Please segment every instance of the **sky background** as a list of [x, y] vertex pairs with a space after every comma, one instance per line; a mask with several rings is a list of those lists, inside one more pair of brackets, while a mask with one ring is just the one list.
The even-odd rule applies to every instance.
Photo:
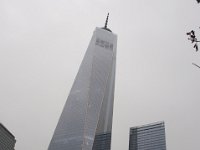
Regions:
[[110, 17], [108, 26], [118, 37], [116, 80], [113, 123], [112, 150], [128, 150], [129, 128], [135, 126], [146, 124], [158, 121], [165, 121], [167, 149], [172, 150], [177, 150], [200, 149], [199, 139], [200, 129], [200, 69], [191, 64], [194, 62], [200, 65], [200, 53], [195, 51], [192, 47], [193, 45], [187, 39], [186, 33], [192, 29], [196, 30], [197, 37], [200, 37], [200, 21], [199, 17], [200, 11], [200, 6], [194, 0], [94, 0], [9, 0], [0, 0], [0, 120], [15, 136], [17, 140], [16, 146], [16, 150], [46, 150], [49, 144], [60, 115], [83, 57], [96, 26], [100, 27], [104, 26], [105, 19], [108, 12], [110, 12]]

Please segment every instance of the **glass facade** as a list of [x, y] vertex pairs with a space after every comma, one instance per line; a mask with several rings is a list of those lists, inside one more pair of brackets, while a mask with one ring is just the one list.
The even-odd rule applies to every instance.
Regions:
[[165, 130], [165, 127], [164, 122], [157, 122], [159, 123], [155, 123], [142, 126], [134, 127], [130, 129], [129, 144], [129, 150], [166, 150]]
[[7, 130], [7, 128], [0, 123], [0, 150], [14, 150], [15, 145], [16, 141], [14, 136], [12, 135], [14, 134], [9, 133], [11, 132]]
[[100, 134], [95, 136], [95, 139], [93, 145], [93, 149], [96, 150], [110, 150], [111, 146], [111, 133], [103, 133], [105, 134]]
[[[115, 70], [116, 58], [116, 50], [117, 36], [111, 32], [100, 28], [96, 28], [94, 32], [91, 40], [83, 60], [80, 67], [69, 95], [61, 115], [49, 146], [48, 150], [100, 150], [98, 145], [99, 142], [105, 145], [105, 147], [110, 147], [112, 124], [113, 105], [114, 95]], [[101, 139], [105, 141], [101, 142]]]

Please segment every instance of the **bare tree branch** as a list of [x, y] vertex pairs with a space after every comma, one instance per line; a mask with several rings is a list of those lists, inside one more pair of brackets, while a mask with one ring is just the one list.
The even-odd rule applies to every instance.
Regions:
[[200, 66], [194, 63], [192, 63], [193, 65], [199, 68], [200, 68]]

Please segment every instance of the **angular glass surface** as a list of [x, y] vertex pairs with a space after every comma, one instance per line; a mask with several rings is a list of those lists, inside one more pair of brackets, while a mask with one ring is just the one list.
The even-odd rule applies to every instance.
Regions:
[[[93, 146], [94, 141], [100, 141], [95, 139], [100, 135], [104, 135], [109, 132], [111, 136], [114, 93], [115, 70], [116, 58], [116, 46], [117, 38], [115, 34], [99, 28], [96, 28], [93, 35], [85, 55], [78, 72], [64, 108], [54, 133], [53, 137], [49, 146], [48, 150], [93, 150], [97, 149]], [[107, 145], [110, 145], [111, 138], [109, 140]]]

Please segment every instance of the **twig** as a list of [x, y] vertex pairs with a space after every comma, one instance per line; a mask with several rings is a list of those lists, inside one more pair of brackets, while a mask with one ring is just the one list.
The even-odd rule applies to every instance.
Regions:
[[194, 63], [192, 63], [193, 65], [199, 68], [200, 68], [200, 66]]

